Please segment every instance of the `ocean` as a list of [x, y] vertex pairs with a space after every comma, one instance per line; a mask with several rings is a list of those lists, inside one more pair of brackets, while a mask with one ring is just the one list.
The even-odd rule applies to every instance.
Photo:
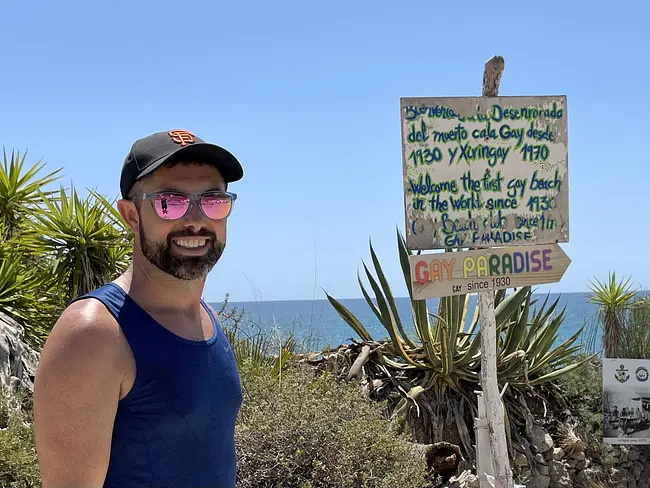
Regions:
[[[311, 300], [240, 302], [228, 302], [228, 308], [233, 307], [243, 312], [242, 326], [244, 331], [260, 332], [272, 335], [280, 339], [291, 333], [301, 343], [313, 351], [319, 351], [329, 345], [333, 347], [350, 342], [351, 338], [360, 339], [342, 319], [326, 299]], [[571, 337], [576, 331], [585, 325], [585, 331], [580, 341], [592, 349], [593, 339], [600, 340], [600, 335], [593, 336], [590, 332], [596, 320], [597, 308], [594, 304], [589, 303], [586, 297], [587, 293], [566, 293], [562, 294], [548, 294], [550, 304], [559, 297], [558, 313], [566, 305], [565, 318], [559, 332], [556, 345]], [[380, 340], [389, 336], [363, 298], [360, 299], [340, 299], [339, 301], [355, 315], [374, 339]], [[415, 333], [412, 324], [409, 297], [401, 297], [396, 300], [402, 322], [408, 333]], [[438, 299], [427, 300], [430, 312], [436, 313]], [[538, 302], [534, 305], [540, 308], [547, 294], [534, 294]], [[470, 299], [470, 305], [475, 305], [478, 298], [474, 295]], [[220, 309], [222, 303], [211, 303], [216, 310]]]

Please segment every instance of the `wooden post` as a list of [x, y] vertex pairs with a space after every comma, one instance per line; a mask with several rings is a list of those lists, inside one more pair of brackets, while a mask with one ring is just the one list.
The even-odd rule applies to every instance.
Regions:
[[[495, 488], [514, 488], [514, 483], [509, 463], [509, 458], [504, 420], [504, 412], [501, 400], [497, 377], [497, 347], [496, 324], [494, 309], [494, 295], [492, 291], [478, 293], [481, 342], [481, 384], [488, 423], [491, 452], [494, 464]], [[494, 56], [485, 63], [482, 92], [483, 97], [497, 97], [505, 62], [502, 56]], [[483, 473], [478, 473], [480, 477]]]

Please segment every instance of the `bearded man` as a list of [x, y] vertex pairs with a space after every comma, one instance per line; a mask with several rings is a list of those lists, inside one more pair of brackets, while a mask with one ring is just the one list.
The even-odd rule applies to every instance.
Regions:
[[34, 408], [36, 445], [43, 488], [235, 488], [236, 475], [234, 430], [242, 399], [240, 379], [232, 349], [218, 321], [217, 313], [201, 299], [207, 275], [222, 256], [226, 241], [226, 224], [237, 195], [228, 191], [228, 183], [240, 180], [244, 174], [240, 162], [225, 148], [205, 142], [186, 130], [175, 130], [153, 134], [134, 143], [123, 164], [120, 183], [122, 199], [118, 201], [119, 212], [134, 235], [133, 261], [129, 269], [115, 280], [72, 302], [58, 319], [43, 348], [35, 379]]

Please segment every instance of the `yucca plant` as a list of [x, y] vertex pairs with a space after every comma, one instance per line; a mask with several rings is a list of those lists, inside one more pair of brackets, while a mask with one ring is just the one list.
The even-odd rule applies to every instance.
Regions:
[[599, 311], [602, 322], [602, 343], [605, 357], [610, 358], [615, 358], [619, 356], [620, 352], [620, 344], [622, 332], [622, 322], [621, 315], [630, 301], [636, 296], [636, 292], [630, 289], [630, 277], [626, 280], [617, 281], [615, 272], [609, 274], [608, 280], [605, 283], [598, 280], [592, 281], [589, 288], [592, 294], [588, 296], [589, 301], [599, 307]]
[[52, 194], [49, 190], [41, 193], [43, 187], [57, 180], [62, 169], [58, 169], [42, 176], [40, 174], [45, 165], [40, 160], [26, 170], [25, 164], [26, 160], [26, 153], [21, 156], [19, 152], [12, 152], [9, 158], [3, 149], [3, 163], [0, 167], [0, 220], [3, 225], [3, 233], [0, 239], [5, 240], [9, 239], [17, 232], [17, 227], [35, 211], [41, 201], [41, 195], [48, 197]]
[[73, 186], [68, 193], [62, 186], [57, 196], [48, 196], [40, 192], [43, 207], [42, 211], [35, 213], [33, 227], [37, 235], [34, 241], [35, 249], [50, 259], [51, 265], [50, 273], [66, 301], [87, 293], [113, 279], [128, 267], [132, 248], [131, 237], [118, 212], [112, 204], [101, 195], [91, 191], [86, 200], [80, 197]]
[[[402, 234], [398, 231], [398, 244], [400, 263], [410, 296], [413, 336], [406, 332], [403, 319], [399, 315], [396, 302], [371, 242], [370, 251], [376, 275], [363, 263], [364, 272], [374, 295], [374, 302], [359, 275], [358, 279], [361, 291], [369, 306], [388, 333], [391, 341], [375, 349], [375, 361], [383, 367], [403, 372], [401, 379], [403, 397], [394, 411], [400, 415], [414, 408], [419, 415], [428, 411], [431, 417], [431, 406], [453, 402], [455, 398], [463, 399], [459, 405], [448, 405], [459, 423], [464, 404], [472, 409], [475, 388], [480, 381], [480, 324], [477, 305], [470, 311], [470, 295], [464, 295], [440, 298], [437, 313], [429, 313], [426, 300], [414, 300], [411, 291], [412, 283], [408, 251]], [[582, 349], [576, 342], [581, 333], [581, 329], [562, 344], [555, 346], [564, 316], [564, 309], [558, 310], [559, 298], [549, 304], [547, 296], [538, 310], [530, 287], [521, 287], [509, 295], [503, 290], [496, 292], [495, 311], [498, 339], [498, 358], [497, 365], [499, 381], [521, 391], [526, 391], [555, 379], [569, 372], [587, 360], [576, 361], [573, 356]], [[326, 297], [344, 321], [366, 342], [375, 342], [360, 320], [337, 300], [326, 293]], [[417, 401], [426, 392], [426, 400]]]
[[[40, 346], [43, 342], [58, 310], [55, 303], [51, 280], [48, 274], [43, 271], [47, 263], [41, 258], [29, 251], [27, 243], [33, 238], [33, 234], [27, 231], [27, 227], [21, 225], [21, 234], [13, 236], [7, 240], [0, 240], [0, 311], [21, 324], [25, 330], [25, 339], [33, 346]], [[5, 224], [0, 223], [0, 235], [5, 231]]]

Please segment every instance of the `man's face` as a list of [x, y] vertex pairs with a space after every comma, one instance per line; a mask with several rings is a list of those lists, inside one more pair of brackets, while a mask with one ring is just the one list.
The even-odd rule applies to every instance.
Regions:
[[[138, 205], [139, 221], [136, 234], [136, 242], [145, 258], [163, 272], [182, 280], [192, 280], [203, 279], [218, 261], [225, 247], [226, 237], [226, 219], [214, 220], [207, 218], [195, 203], [183, 218], [176, 220], [167, 220], [160, 217], [155, 210], [151, 200], [141, 200]], [[179, 164], [169, 168], [164, 167], [157, 170], [139, 185], [140, 195], [165, 190], [173, 190], [191, 194], [214, 190], [225, 191], [225, 184], [219, 171], [213, 165]], [[168, 203], [161, 206], [166, 213]]]

